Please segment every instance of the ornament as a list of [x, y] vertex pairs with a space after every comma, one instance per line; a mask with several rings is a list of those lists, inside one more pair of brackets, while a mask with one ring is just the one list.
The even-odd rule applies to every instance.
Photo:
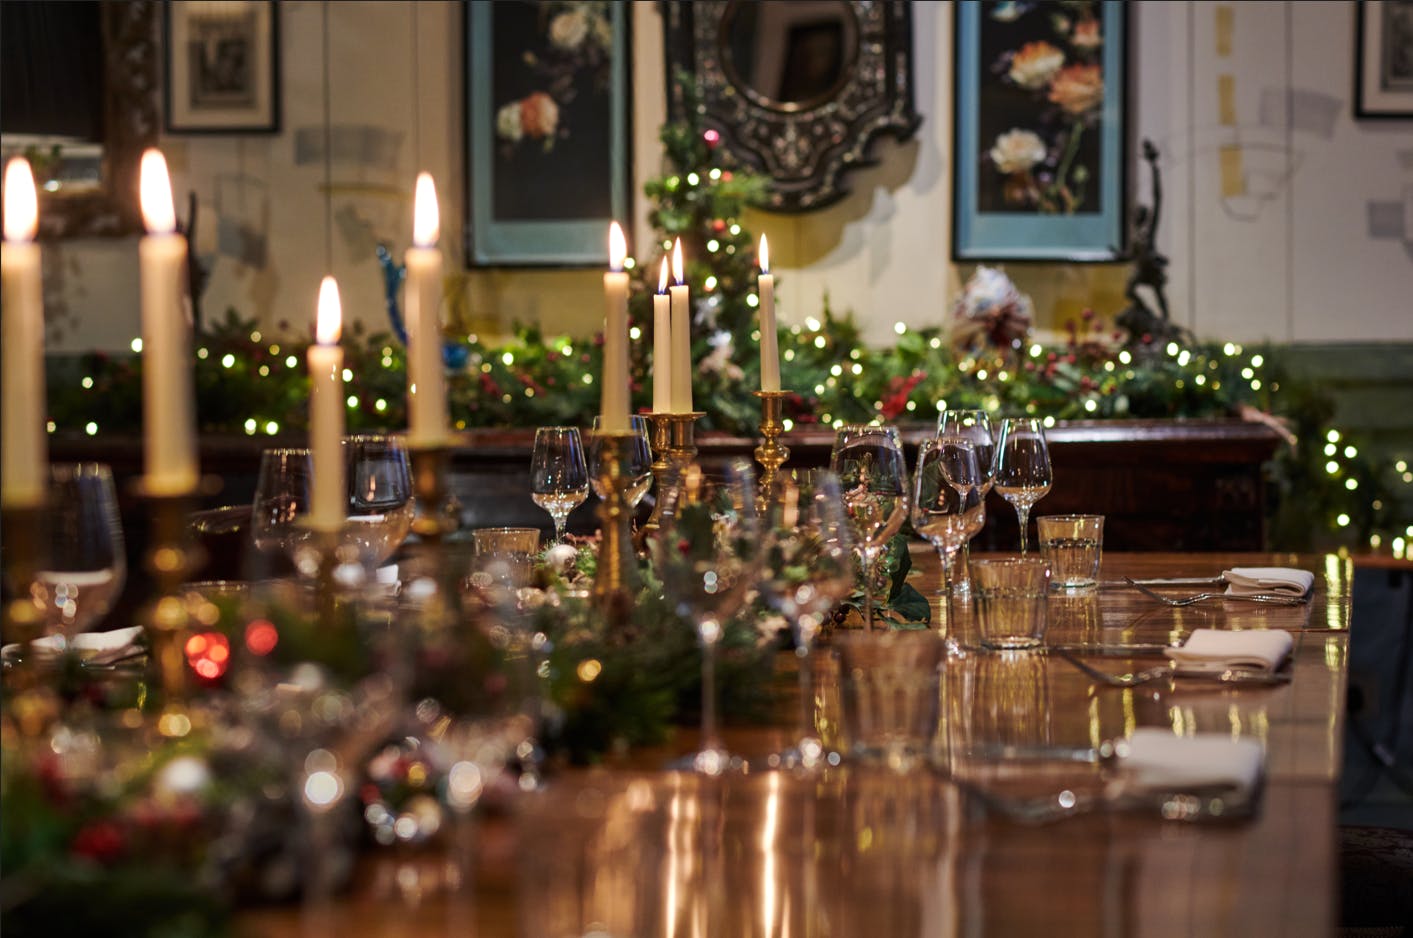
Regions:
[[979, 265], [965, 285], [954, 306], [952, 332], [953, 345], [960, 351], [974, 353], [989, 349], [1004, 352], [1015, 347], [1028, 335], [1033, 316], [1033, 306], [1029, 297], [1021, 293], [1001, 269]]

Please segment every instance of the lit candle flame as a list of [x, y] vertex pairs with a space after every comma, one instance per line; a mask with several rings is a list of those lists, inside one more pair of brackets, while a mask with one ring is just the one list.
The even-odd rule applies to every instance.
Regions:
[[28, 242], [33, 240], [37, 231], [38, 212], [37, 207], [37, 195], [31, 168], [27, 160], [21, 157], [14, 157], [7, 164], [4, 177], [4, 211], [3, 228], [5, 240], [12, 242]]
[[438, 243], [440, 220], [434, 181], [429, 173], [421, 172], [416, 179], [414, 201], [414, 244], [419, 247], [433, 247]]
[[668, 285], [668, 258], [664, 256], [661, 263], [658, 289], [657, 293], [666, 293]]
[[679, 237], [675, 243], [672, 258], [672, 266], [673, 274], [676, 284], [681, 285], [685, 283], [684, 272], [684, 267], [681, 242]]
[[609, 251], [610, 267], [613, 272], [622, 272], [627, 252], [626, 240], [620, 225], [614, 220], [609, 227]]
[[326, 275], [322, 280], [318, 296], [316, 326], [316, 341], [322, 345], [338, 344], [341, 333], [341, 306], [337, 284], [334, 277]]
[[769, 274], [769, 253], [766, 235], [762, 234], [760, 240], [758, 256], [759, 256], [759, 266], [761, 274]]
[[170, 181], [166, 161], [161, 151], [150, 147], [142, 156], [140, 168], [140, 204], [145, 226], [149, 234], [170, 234], [176, 230], [175, 214]]

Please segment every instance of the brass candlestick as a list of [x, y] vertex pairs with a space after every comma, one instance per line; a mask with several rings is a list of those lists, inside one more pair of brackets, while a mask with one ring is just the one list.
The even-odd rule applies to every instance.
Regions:
[[651, 427], [650, 444], [654, 460], [651, 469], [655, 482], [654, 509], [642, 528], [645, 533], [659, 530], [664, 499], [671, 469], [670, 448], [672, 435], [671, 424], [672, 415], [668, 413], [649, 413], [647, 418]]
[[673, 468], [680, 470], [695, 461], [698, 451], [695, 442], [695, 425], [698, 420], [706, 415], [703, 411], [689, 413], [669, 414], [670, 432], [669, 453]]
[[603, 613], [611, 617], [621, 617], [631, 607], [639, 578], [631, 536], [631, 507], [627, 495], [631, 480], [628, 469], [633, 437], [632, 432], [599, 432], [600, 454], [599, 484], [604, 497], [598, 511], [601, 531], [596, 572], [592, 593], [595, 605]]
[[19, 643], [23, 647], [42, 635], [44, 618], [42, 610], [31, 594], [30, 588], [45, 552], [44, 522], [47, 506], [43, 502], [34, 505], [6, 506], [0, 514], [0, 524], [3, 528], [5, 543], [6, 578], [11, 583], [13, 596], [4, 608], [3, 639], [5, 643]]
[[761, 401], [762, 414], [759, 429], [764, 441], [754, 449], [754, 457], [763, 469], [758, 484], [763, 499], [771, 488], [779, 468], [788, 460], [791, 451], [778, 441], [785, 429], [782, 421], [783, 401], [792, 391], [758, 391], [754, 393]]
[[151, 525], [146, 565], [154, 580], [156, 597], [138, 613], [138, 621], [145, 626], [151, 643], [153, 664], [165, 697], [165, 707], [157, 728], [165, 735], [184, 736], [192, 728], [186, 712], [189, 684], [186, 673], [185, 646], [188, 638], [190, 618], [187, 602], [181, 587], [204, 563], [204, 551], [192, 536], [188, 520], [198, 503], [199, 492], [153, 493], [144, 489], [142, 493], [150, 508]]
[[451, 452], [450, 448], [445, 446], [419, 447], [410, 447], [410, 457], [416, 513], [411, 529], [423, 543], [431, 547], [438, 545], [444, 536], [455, 531], [459, 525], [457, 501], [447, 493], [446, 478]]

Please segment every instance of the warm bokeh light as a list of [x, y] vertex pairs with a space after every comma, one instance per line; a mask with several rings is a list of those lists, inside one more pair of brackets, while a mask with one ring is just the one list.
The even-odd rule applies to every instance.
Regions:
[[609, 261], [611, 270], [615, 272], [622, 271], [627, 253], [626, 239], [621, 227], [616, 220], [610, 223], [609, 236]]
[[262, 657], [268, 655], [277, 646], [279, 638], [277, 628], [267, 619], [256, 619], [248, 623], [245, 632], [245, 643], [247, 648], [252, 654]]
[[658, 289], [657, 293], [666, 293], [668, 286], [668, 259], [664, 256], [661, 263]]
[[216, 680], [226, 672], [230, 663], [230, 646], [229, 641], [224, 634], [217, 632], [204, 632], [193, 635], [187, 640], [184, 649], [190, 667], [201, 677], [207, 680]]
[[330, 345], [338, 343], [341, 333], [341, 304], [336, 280], [331, 276], [325, 276], [321, 283], [318, 299], [316, 325], [316, 341], [322, 345]]
[[673, 276], [676, 284], [681, 285], [685, 283], [683, 258], [682, 249], [680, 238], [675, 241], [672, 257], [672, 264]]
[[440, 226], [439, 211], [434, 182], [430, 174], [422, 171], [416, 179], [414, 201], [414, 244], [419, 247], [432, 247], [438, 243]]
[[175, 215], [172, 192], [166, 161], [161, 152], [153, 147], [143, 153], [140, 169], [140, 203], [146, 230], [151, 234], [169, 234], [176, 230]]
[[33, 240], [37, 231], [38, 212], [37, 207], [37, 195], [30, 163], [22, 157], [15, 157], [8, 162], [4, 176], [4, 213], [3, 228], [5, 241], [14, 242], [28, 242]]
[[768, 274], [770, 269], [768, 244], [766, 235], [762, 234], [760, 239], [758, 257], [759, 255], [759, 266], [761, 274]]

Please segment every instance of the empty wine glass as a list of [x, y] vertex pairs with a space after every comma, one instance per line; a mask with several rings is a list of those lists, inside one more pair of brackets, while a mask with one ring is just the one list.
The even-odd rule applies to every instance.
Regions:
[[951, 590], [954, 560], [958, 552], [984, 525], [985, 519], [981, 472], [976, 449], [970, 441], [952, 436], [924, 441], [920, 446], [914, 484], [911, 518], [914, 529], [936, 548], [941, 562], [942, 574], [939, 595], [948, 596]]
[[306, 448], [276, 448], [262, 451], [253, 503], [251, 530], [253, 543], [257, 550], [269, 558], [284, 557], [295, 558], [311, 538], [311, 530], [299, 520], [309, 511], [313, 470], [310, 450]]
[[92, 629], [109, 611], [122, 591], [126, 574], [125, 547], [112, 476], [108, 465], [96, 463], [52, 464], [51, 468], [49, 502], [44, 516], [48, 531], [45, 555], [40, 558], [30, 591], [44, 614], [46, 632], [69, 641], [77, 634]]
[[702, 650], [702, 698], [700, 749], [685, 760], [685, 767], [710, 775], [720, 775], [740, 762], [722, 746], [717, 723], [716, 653], [726, 624], [744, 605], [759, 571], [759, 538], [754, 478], [749, 464], [735, 460], [721, 477], [707, 478], [697, 465], [689, 465], [665, 499], [659, 535], [654, 542], [655, 564], [665, 594], [679, 615], [695, 623]]
[[399, 437], [376, 434], [347, 436], [343, 441], [349, 489], [349, 503], [342, 542], [355, 547], [362, 562], [371, 569], [380, 566], [401, 544], [409, 532], [415, 512], [412, 491], [409, 459], [404, 442]]
[[573, 427], [540, 427], [536, 433], [532, 455], [531, 480], [532, 497], [535, 503], [550, 514], [554, 522], [556, 543], [563, 540], [569, 514], [587, 499], [589, 488], [589, 476], [579, 430]]
[[814, 639], [825, 617], [852, 589], [854, 576], [852, 540], [836, 476], [825, 469], [777, 477], [770, 493], [762, 522], [765, 553], [761, 563], [759, 588], [766, 601], [786, 618], [792, 630], [798, 662], [801, 705], [799, 730], [792, 748], [774, 757], [784, 764], [810, 768], [818, 765], [825, 752], [815, 728], [811, 651]]
[[[983, 479], [981, 490], [981, 499], [983, 503], [992, 488], [994, 473], [995, 436], [988, 412], [983, 409], [947, 409], [938, 414], [937, 437], [958, 437], [970, 441], [976, 449], [977, 464]], [[969, 542], [962, 547], [962, 562], [953, 570], [952, 586], [953, 592], [964, 593], [969, 591]]]
[[[646, 417], [634, 414], [630, 419], [631, 437], [625, 474], [631, 482], [626, 494], [630, 509], [635, 509], [650, 488], [653, 480], [651, 469], [653, 461]], [[596, 495], [602, 500], [607, 497], [600, 483], [602, 444], [599, 436], [601, 417], [595, 416], [593, 420], [593, 432], [589, 440], [588, 465], [591, 484]]]
[[998, 442], [994, 478], [994, 489], [1015, 508], [1019, 520], [1021, 553], [1026, 554], [1028, 545], [1027, 530], [1030, 510], [1052, 487], [1053, 475], [1042, 423], [1037, 418], [1008, 418], [1003, 421]]
[[898, 532], [907, 516], [908, 506], [908, 479], [898, 429], [892, 426], [846, 426], [837, 432], [830, 467], [839, 480], [843, 504], [852, 529], [853, 545], [863, 568], [866, 629], [873, 629], [873, 595], [878, 562], [885, 554], [891, 538]]

